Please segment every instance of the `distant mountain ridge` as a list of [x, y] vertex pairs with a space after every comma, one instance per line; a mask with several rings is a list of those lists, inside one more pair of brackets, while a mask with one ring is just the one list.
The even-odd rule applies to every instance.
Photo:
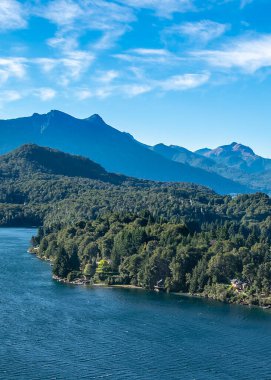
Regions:
[[190, 151], [187, 149], [179, 146], [173, 145], [167, 146], [161, 143], [149, 148], [152, 150], [160, 154], [169, 159], [174, 161], [188, 164], [195, 167], [199, 167], [205, 170], [208, 170], [217, 164], [213, 160], [203, 156]]
[[194, 167], [197, 167], [210, 172], [216, 173], [222, 176], [236, 181], [260, 191], [271, 193], [271, 159], [264, 158], [255, 154], [251, 148], [239, 143], [233, 142], [232, 144], [220, 146], [214, 149], [204, 148], [193, 152], [181, 147], [174, 145], [167, 146], [163, 144], [158, 144], [149, 148], [152, 150], [174, 161], [188, 164]]
[[217, 162], [237, 169], [242, 170], [247, 173], [259, 173], [271, 169], [271, 159], [267, 159], [259, 156], [255, 154], [253, 150], [250, 147], [234, 142], [229, 145], [224, 145], [212, 150], [204, 151], [196, 151], [195, 153], [199, 154], [205, 157], [210, 158]]
[[131, 135], [120, 131], [106, 124], [100, 116], [95, 114], [85, 119], [78, 119], [60, 111], [53, 110], [46, 114], [39, 114], [35, 113], [29, 117], [6, 120], [0, 120], [0, 153], [5, 153], [24, 144], [30, 143], [53, 148], [69, 153], [87, 157], [99, 164], [108, 171], [114, 173], [119, 173], [136, 178], [168, 182], [190, 182], [209, 187], [220, 193], [243, 193], [251, 191], [250, 187], [223, 177], [215, 172], [211, 172], [199, 167], [194, 167], [187, 163], [177, 162], [167, 158], [134, 139]]

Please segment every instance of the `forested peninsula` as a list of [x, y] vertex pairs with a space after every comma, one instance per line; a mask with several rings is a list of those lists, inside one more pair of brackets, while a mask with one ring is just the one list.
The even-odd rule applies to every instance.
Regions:
[[268, 307], [271, 303], [271, 199], [264, 193], [233, 196], [220, 195], [204, 187], [186, 183], [166, 183], [141, 180], [106, 172], [101, 166], [88, 159], [35, 145], [28, 144], [0, 157], [0, 226], [39, 226], [38, 233], [33, 239], [31, 251], [41, 258], [52, 261], [54, 278], [70, 282], [105, 283], [109, 285], [133, 285], [148, 289], [160, 288], [166, 291], [196, 294], [226, 302], [233, 302]]

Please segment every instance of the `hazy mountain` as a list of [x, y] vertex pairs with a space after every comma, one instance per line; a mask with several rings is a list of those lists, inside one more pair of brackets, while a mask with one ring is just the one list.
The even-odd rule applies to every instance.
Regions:
[[218, 192], [223, 193], [235, 193], [248, 192], [249, 188], [224, 178], [219, 175], [186, 164], [175, 162], [166, 158], [135, 140], [131, 135], [119, 131], [106, 124], [99, 115], [94, 115], [86, 119], [78, 119], [59, 111], [52, 111], [47, 114], [40, 115], [36, 113], [29, 117], [0, 121], [0, 152], [4, 153], [23, 144], [32, 143], [58, 149], [63, 151], [88, 157], [101, 165], [108, 171], [144, 179], [163, 181], [175, 181], [192, 182], [208, 186]]
[[190, 151], [187, 149], [179, 146], [173, 145], [168, 146], [161, 143], [149, 148], [152, 150], [171, 160], [182, 163], [188, 164], [192, 166], [201, 168], [209, 171], [213, 168], [215, 172], [215, 168], [217, 165], [215, 161], [211, 159], [195, 153]]
[[256, 190], [271, 193], [271, 160], [256, 155], [251, 148], [234, 142], [233, 144], [221, 146], [215, 149], [211, 149], [205, 148], [192, 152], [182, 147], [173, 145], [167, 146], [163, 144], [159, 144], [149, 148], [167, 158], [177, 162], [188, 164], [219, 175], [233, 180], [255, 189]]
[[226, 166], [240, 170], [246, 173], [258, 173], [266, 171], [271, 169], [271, 159], [267, 159], [259, 156], [255, 154], [253, 150], [249, 147], [233, 142], [232, 144], [228, 145], [221, 146], [217, 148], [212, 150], [208, 149], [202, 149], [195, 152], [196, 154], [201, 155], [207, 158], [210, 158], [216, 162], [221, 163]]

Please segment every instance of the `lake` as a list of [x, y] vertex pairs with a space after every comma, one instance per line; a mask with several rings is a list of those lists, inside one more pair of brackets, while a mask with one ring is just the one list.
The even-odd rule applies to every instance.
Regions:
[[35, 234], [35, 230], [27, 229], [0, 229], [0, 361], [0, 378], [4, 380], [15, 379], [37, 380], [58, 379], [112, 379], [116, 380], [127, 379], [159, 380], [170, 379], [222, 380], [227, 379], [271, 379], [271, 312], [259, 309], [225, 304], [198, 299], [130, 289], [91, 288], [61, 284], [51, 280], [51, 266], [27, 253], [30, 237]]

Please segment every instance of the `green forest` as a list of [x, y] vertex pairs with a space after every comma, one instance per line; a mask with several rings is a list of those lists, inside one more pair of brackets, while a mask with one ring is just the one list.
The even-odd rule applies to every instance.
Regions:
[[54, 278], [72, 282], [104, 283], [110, 285], [133, 285], [153, 290], [160, 282], [164, 291], [197, 294], [222, 301], [267, 306], [271, 304], [271, 200], [267, 195], [260, 193], [245, 195], [221, 196], [204, 187], [186, 183], [163, 183], [139, 180], [107, 173], [99, 166], [84, 159], [47, 149], [29, 145], [0, 158], [0, 225], [5, 226], [38, 226], [38, 234], [32, 238], [32, 252], [41, 258], [52, 261]]

